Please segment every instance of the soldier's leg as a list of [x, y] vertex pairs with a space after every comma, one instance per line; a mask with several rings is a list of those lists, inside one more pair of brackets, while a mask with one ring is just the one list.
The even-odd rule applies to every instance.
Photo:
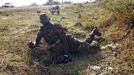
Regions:
[[67, 39], [69, 47], [69, 53], [73, 54], [74, 53], [78, 53], [78, 49], [81, 43], [82, 42], [80, 42], [77, 40], [68, 36], [67, 35]]
[[53, 62], [55, 55], [50, 49], [47, 53], [47, 58], [44, 63], [45, 63], [46, 66], [48, 66], [53, 63]]

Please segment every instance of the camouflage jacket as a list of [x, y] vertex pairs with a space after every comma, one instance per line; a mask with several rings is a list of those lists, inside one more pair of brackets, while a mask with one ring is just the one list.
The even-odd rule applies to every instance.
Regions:
[[36, 42], [36, 46], [38, 46], [40, 41], [42, 37], [45, 39], [48, 44], [48, 45], [52, 45], [56, 43], [58, 39], [63, 46], [65, 52], [69, 51], [68, 50], [68, 45], [66, 37], [66, 35], [63, 29], [60, 25], [56, 24], [52, 25], [54, 24], [49, 23], [46, 25], [41, 26], [39, 31], [37, 35]]

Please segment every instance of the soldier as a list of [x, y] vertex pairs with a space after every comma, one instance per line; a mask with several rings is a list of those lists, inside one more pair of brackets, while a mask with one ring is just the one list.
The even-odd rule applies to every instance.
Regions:
[[[68, 51], [69, 49], [67, 40], [66, 35], [62, 27], [58, 24], [54, 24], [50, 23], [50, 18], [45, 14], [41, 14], [40, 17], [40, 21], [42, 25], [40, 28], [36, 38], [35, 42], [32, 47], [29, 48], [34, 48], [38, 46], [39, 46], [40, 41], [43, 37], [47, 43], [49, 47], [49, 49], [48, 49], [50, 53], [49, 52], [50, 56], [49, 54], [50, 57], [49, 58], [50, 60], [54, 60], [56, 59], [55, 56], [57, 56], [61, 54], [63, 55], [63, 59], [60, 60], [67, 62], [68, 62], [69, 55]], [[56, 55], [51, 57], [52, 52], [53, 53], [57, 54]]]

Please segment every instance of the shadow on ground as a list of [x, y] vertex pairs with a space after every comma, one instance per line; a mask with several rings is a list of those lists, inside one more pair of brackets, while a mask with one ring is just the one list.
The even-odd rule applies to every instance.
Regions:
[[33, 69], [32, 72], [33, 70], [32, 74], [35, 75], [84, 75], [81, 73], [83, 73], [82, 71], [88, 68], [89, 68], [90, 65], [97, 65], [102, 58], [103, 60], [103, 56], [101, 54], [101, 50], [99, 48], [95, 48], [87, 46], [88, 45], [84, 43], [84, 45], [82, 42], [82, 45], [79, 49], [78, 47], [78, 51], [75, 51], [71, 52], [72, 59], [73, 60], [67, 63], [57, 64], [53, 63], [48, 66], [45, 66], [45, 65], [44, 61], [48, 59], [47, 56], [47, 51], [45, 51], [45, 49], [36, 48], [34, 51], [29, 51], [30, 60], [28, 61], [31, 63], [29, 63]]

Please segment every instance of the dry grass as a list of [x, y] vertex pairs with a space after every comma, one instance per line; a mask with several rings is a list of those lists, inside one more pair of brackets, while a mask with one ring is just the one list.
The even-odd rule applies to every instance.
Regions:
[[[126, 34], [126, 30], [122, 29], [118, 26], [118, 21], [114, 20], [112, 15], [109, 16], [109, 12], [99, 5], [97, 4], [86, 4], [82, 5], [74, 5], [62, 8], [61, 13], [61, 15], [51, 15], [47, 10], [45, 7], [36, 8], [24, 9], [0, 10], [0, 62], [0, 75], [91, 75], [92, 72], [92, 75], [95, 72], [89, 69], [90, 64], [91, 65], [98, 65], [103, 67], [102, 69], [96, 72], [95, 71], [96, 74], [100, 74], [104, 73], [106, 67], [108, 66], [112, 66], [114, 70], [112, 73], [111, 70], [108, 74], [130, 75], [134, 73], [134, 69], [133, 71], [134, 66], [133, 64], [134, 62], [133, 57], [134, 59], [133, 53], [134, 53], [133, 49], [134, 45], [134, 31], [130, 29], [130, 34], [129, 34], [123, 38], [122, 36]], [[72, 62], [66, 64], [62, 64], [56, 65], [58, 64], [52, 64], [51, 66], [47, 67], [44, 66], [35, 61], [31, 61], [28, 54], [28, 50], [27, 43], [31, 40], [33, 41], [40, 25], [37, 12], [38, 11], [46, 12], [51, 17], [53, 22], [59, 22], [62, 26], [67, 28], [69, 32], [73, 33], [77, 32], [82, 32], [87, 33], [85, 32], [86, 30], [84, 29], [90, 29], [90, 27], [95, 26], [100, 27], [104, 37], [106, 40], [106, 44], [108, 40], [109, 41], [113, 41], [118, 43], [121, 44], [118, 48], [119, 53], [118, 57], [113, 57], [112, 58], [110, 49], [102, 50], [101, 54], [86, 54], [88, 55], [81, 54], [74, 56]], [[78, 20], [79, 15], [81, 15], [80, 20], [82, 26], [75, 26], [75, 25]], [[105, 27], [104, 23], [105, 24], [109, 24], [109, 25]], [[106, 21], [108, 20], [109, 22]], [[121, 39], [119, 40], [120, 37]]]

